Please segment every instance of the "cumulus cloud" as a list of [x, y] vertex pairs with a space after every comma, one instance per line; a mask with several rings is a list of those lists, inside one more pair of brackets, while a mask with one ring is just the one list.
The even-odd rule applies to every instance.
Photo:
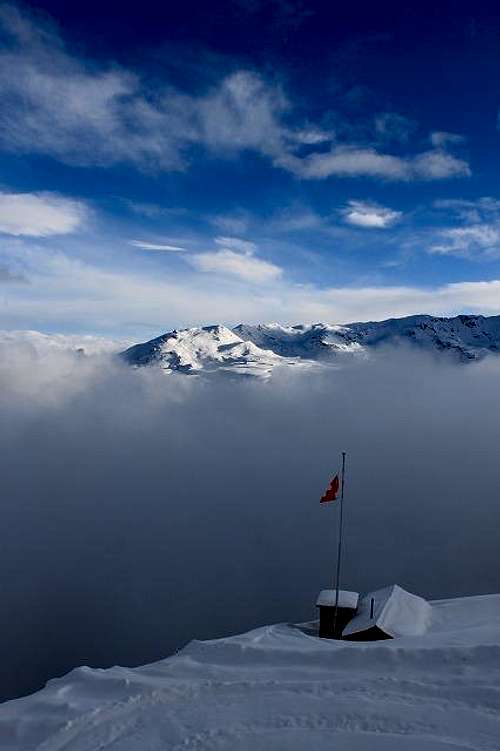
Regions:
[[392, 225], [401, 218], [402, 213], [373, 203], [362, 201], [350, 200], [347, 205], [341, 212], [345, 222], [351, 225], [366, 228], [386, 228]]
[[[280, 85], [251, 70], [234, 70], [205, 91], [196, 95], [175, 89], [167, 80], [154, 86], [138, 74], [115, 64], [104, 65], [69, 54], [54, 27], [33, 20], [14, 6], [6, 4], [0, 12], [0, 21], [9, 40], [0, 53], [0, 92], [3, 107], [0, 116], [0, 145], [7, 150], [23, 153], [43, 153], [72, 164], [104, 166], [122, 162], [134, 163], [138, 168], [160, 170], [183, 170], [189, 165], [193, 148], [200, 145], [218, 155], [227, 156], [250, 150], [261, 154], [274, 165], [304, 179], [323, 179], [331, 176], [380, 178], [395, 180], [425, 179], [429, 180], [468, 176], [470, 170], [466, 162], [446, 152], [443, 146], [452, 145], [449, 138], [434, 139], [438, 148], [423, 154], [404, 156], [380, 153], [372, 146], [335, 143], [325, 151], [325, 146], [334, 141], [335, 135], [309, 122], [297, 124], [292, 103]], [[378, 125], [378, 131], [394, 132], [402, 127], [402, 121], [385, 115]], [[313, 150], [304, 156], [304, 148]]]
[[282, 269], [275, 264], [256, 257], [257, 245], [250, 241], [239, 238], [220, 236], [215, 238], [215, 242], [221, 249], [211, 252], [197, 253], [185, 258], [197, 271], [235, 277], [246, 282], [266, 284], [277, 280], [282, 274]]
[[133, 246], [144, 250], [159, 251], [184, 252], [186, 249], [182, 247], [163, 243], [155, 243], [139, 240], [132, 240], [128, 243]]
[[274, 264], [256, 257], [250, 253], [236, 252], [228, 247], [217, 251], [194, 254], [187, 259], [198, 271], [233, 276], [246, 281], [256, 283], [265, 283], [274, 281], [282, 275], [282, 269]]
[[87, 215], [86, 207], [82, 202], [69, 199], [53, 193], [14, 193], [0, 192], [0, 232], [16, 236], [43, 237], [72, 233], [82, 225]]
[[[0, 450], [2, 457], [2, 620], [0, 698], [25, 693], [80, 664], [98, 666], [144, 664], [168, 655], [192, 638], [213, 638], [271, 622], [298, 622], [314, 618], [316, 593], [331, 581], [336, 507], [320, 508], [319, 497], [342, 449], [348, 451], [344, 581], [349, 588], [362, 591], [395, 582], [424, 596], [438, 598], [499, 590], [497, 428], [500, 418], [498, 359], [460, 368], [409, 352], [382, 351], [368, 360], [303, 375], [287, 371], [268, 384], [170, 376], [150, 370], [132, 370], [102, 357], [86, 358], [55, 352], [48, 357], [0, 340]], [[383, 492], [374, 494], [374, 476]]]

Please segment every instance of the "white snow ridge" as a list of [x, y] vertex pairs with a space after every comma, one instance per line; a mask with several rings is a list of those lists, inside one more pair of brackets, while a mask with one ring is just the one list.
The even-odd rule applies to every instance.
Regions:
[[45, 689], [29, 697], [5, 703], [0, 709], [0, 748], [4, 751], [132, 751], [309, 751], [497, 751], [500, 746], [500, 594], [431, 602], [431, 619], [425, 634], [375, 642], [349, 642], [320, 639], [290, 624], [267, 626], [239, 636], [205, 642], [195, 641], [171, 658], [136, 669], [116, 667], [108, 670], [77, 669], [61, 679], [50, 681]]
[[244, 340], [233, 331], [223, 326], [216, 325], [199, 328], [194, 328], [170, 332], [148, 342], [130, 348], [122, 354], [129, 363], [138, 366], [156, 364], [166, 371], [177, 371], [186, 373], [213, 372], [223, 372], [257, 376], [267, 378], [275, 366], [300, 364], [299, 359], [282, 357], [271, 350], [259, 347], [250, 340]]
[[500, 316], [490, 317], [461, 315], [454, 318], [440, 318], [424, 315], [378, 322], [332, 325], [321, 323], [309, 325], [283, 326], [277, 323], [253, 325], [241, 324], [232, 329], [217, 325], [173, 331], [147, 342], [133, 346], [122, 353], [125, 361], [134, 366], [155, 365], [162, 367], [166, 372], [175, 371], [192, 374], [221, 372], [268, 377], [277, 366], [310, 367], [314, 365], [337, 363], [349, 356], [366, 355], [370, 349], [385, 344], [397, 345], [403, 343], [429, 351], [450, 356], [461, 362], [480, 360], [489, 354], [500, 354]]

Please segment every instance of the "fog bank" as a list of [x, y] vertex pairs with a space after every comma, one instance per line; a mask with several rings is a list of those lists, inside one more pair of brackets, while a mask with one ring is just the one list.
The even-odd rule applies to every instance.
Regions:
[[319, 506], [319, 499], [343, 449], [347, 450], [345, 586], [359, 591], [393, 582], [432, 598], [500, 591], [500, 569], [498, 565], [500, 404], [498, 397], [500, 358], [462, 367], [407, 350], [382, 350], [368, 360], [350, 362], [341, 368], [279, 373], [269, 383], [166, 375], [153, 369], [133, 370], [102, 355], [89, 358], [55, 351], [42, 357], [29, 349], [0, 345], [0, 447], [2, 458], [1, 591], [0, 698], [24, 694], [77, 665], [139, 664], [166, 656], [192, 638], [212, 638], [274, 621], [297, 621], [313, 618], [316, 592], [331, 583], [335, 558], [336, 505]]

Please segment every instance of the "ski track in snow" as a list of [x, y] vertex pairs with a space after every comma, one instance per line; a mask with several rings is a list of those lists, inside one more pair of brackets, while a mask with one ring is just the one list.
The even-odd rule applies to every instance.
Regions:
[[5, 751], [214, 751], [291, 751], [313, 748], [317, 751], [497, 751], [500, 747], [500, 595], [434, 602], [431, 629], [423, 636], [362, 644], [321, 640], [289, 624], [264, 627], [239, 636], [205, 642], [195, 641], [172, 658], [136, 669], [115, 667], [108, 670], [76, 669], [63, 678], [50, 681], [42, 692], [0, 706], [0, 748]]

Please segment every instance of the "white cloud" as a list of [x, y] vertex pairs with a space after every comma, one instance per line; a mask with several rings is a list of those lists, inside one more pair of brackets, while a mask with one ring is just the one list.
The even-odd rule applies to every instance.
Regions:
[[269, 283], [279, 278], [282, 273], [282, 269], [274, 264], [254, 256], [257, 249], [256, 244], [250, 241], [232, 237], [219, 236], [215, 238], [215, 244], [222, 246], [220, 250], [195, 254], [185, 258], [197, 271], [235, 277], [253, 283]]
[[324, 131], [314, 126], [309, 127], [305, 127], [294, 131], [293, 136], [294, 140], [299, 144], [308, 145], [315, 145], [325, 143], [334, 140], [334, 132]]
[[474, 200], [466, 199], [444, 199], [436, 200], [433, 205], [436, 209], [455, 214], [466, 223], [479, 223], [483, 221], [490, 221], [494, 218], [500, 219], [500, 200], [488, 196], [484, 196]]
[[218, 251], [196, 254], [187, 259], [198, 271], [233, 276], [252, 283], [267, 283], [275, 280], [283, 274], [281, 268], [269, 262], [257, 258], [250, 254], [243, 254], [225, 248]]
[[246, 254], [253, 254], [257, 249], [256, 244], [250, 241], [234, 237], [220, 236], [215, 238], [215, 243], [220, 246], [227, 248]]
[[[276, 320], [288, 323], [324, 321], [343, 323], [356, 320], [373, 320], [422, 313], [452, 315], [463, 312], [500, 315], [500, 280], [456, 283], [424, 288], [415, 286], [371, 286], [329, 287], [294, 284], [278, 275], [264, 281], [246, 278], [238, 273], [219, 273], [216, 285], [209, 274], [186, 272], [161, 272], [113, 270], [98, 267], [59, 253], [49, 253], [42, 247], [31, 248], [24, 240], [23, 257], [32, 285], [5, 285], [3, 292], [2, 328], [29, 329], [35, 319], [39, 328], [101, 334], [142, 339], [167, 329], [215, 321], [230, 324]], [[235, 262], [240, 264], [259, 259], [235, 254]]]
[[323, 229], [327, 226], [327, 222], [325, 218], [307, 206], [297, 202], [275, 213], [268, 222], [267, 226], [271, 231], [282, 232], [299, 232], [305, 230], [316, 230]]
[[409, 167], [410, 171], [416, 178], [426, 180], [435, 180], [446, 179], [456, 177], [467, 177], [471, 175], [471, 171], [467, 162], [441, 149], [435, 149], [418, 155], [409, 162]]
[[446, 212], [446, 216], [461, 225], [446, 227], [438, 230], [436, 240], [428, 247], [429, 252], [435, 254], [460, 256], [468, 258], [495, 258], [500, 256], [500, 200], [490, 197], [484, 196], [474, 200], [466, 199], [456, 199], [438, 200], [434, 202], [434, 208], [442, 212]]
[[429, 251], [434, 254], [449, 255], [456, 255], [469, 257], [473, 257], [478, 254], [485, 255], [496, 255], [500, 254], [500, 224], [474, 224], [469, 226], [449, 228], [445, 229], [440, 232], [441, 241], [430, 246]]
[[357, 320], [380, 320], [386, 318], [425, 313], [436, 315], [454, 315], [465, 312], [492, 315], [500, 314], [500, 279], [486, 282], [465, 282], [441, 285], [436, 287], [424, 288], [405, 286], [396, 287], [386, 286], [336, 289], [324, 290], [318, 299], [318, 320], [322, 318], [342, 322]]
[[126, 198], [122, 199], [124, 203], [130, 210], [136, 214], [148, 217], [149, 218], [155, 218], [163, 216], [180, 215], [184, 215], [188, 213], [187, 209], [180, 207], [167, 207], [152, 203], [132, 201]]
[[14, 193], [0, 192], [0, 232], [17, 236], [44, 237], [71, 233], [81, 226], [87, 214], [86, 206], [78, 201], [68, 199], [53, 193]]
[[281, 122], [281, 117], [290, 107], [289, 103], [281, 89], [265, 82], [262, 77], [250, 71], [241, 70], [233, 73], [222, 80], [219, 85], [202, 97], [189, 99], [199, 129], [196, 138], [210, 148], [218, 150], [240, 150], [253, 149], [273, 158], [282, 152], [287, 138], [293, 139], [293, 135], [285, 129]]
[[153, 243], [145, 241], [139, 240], [132, 240], [128, 243], [135, 247], [146, 250], [157, 251], [184, 252], [186, 249], [182, 247], [168, 244], [158, 243]]
[[[11, 42], [0, 52], [0, 94], [2, 101], [0, 120], [0, 145], [7, 150], [23, 153], [43, 153], [72, 164], [104, 166], [122, 162], [132, 163], [141, 168], [160, 170], [180, 170], [187, 168], [192, 147], [199, 144], [219, 155], [230, 155], [249, 149], [264, 156], [274, 164], [304, 179], [323, 179], [331, 176], [380, 178], [393, 180], [438, 179], [467, 176], [471, 172], [466, 162], [446, 152], [442, 147], [451, 143], [450, 134], [433, 134], [437, 148], [423, 154], [400, 156], [379, 152], [371, 146], [337, 144], [329, 150], [321, 150], [335, 135], [309, 123], [290, 125], [291, 103], [279, 85], [250, 70], [237, 70], [224, 77], [205, 93], [194, 96], [176, 90], [166, 81], [155, 88], [134, 73], [116, 65], [104, 65], [70, 55], [53, 28], [36, 23], [10, 5], [0, 9], [0, 20]], [[386, 115], [378, 124], [379, 132], [401, 133], [408, 124], [402, 116]], [[312, 153], [302, 156], [304, 145], [313, 148]]]
[[239, 210], [232, 214], [222, 215], [218, 215], [210, 217], [209, 221], [221, 231], [232, 233], [245, 233], [248, 229], [252, 219], [249, 213], [243, 210]]
[[280, 160], [279, 164], [302, 178], [315, 179], [323, 179], [331, 176], [350, 177], [379, 177], [396, 180], [407, 180], [407, 167], [405, 161], [398, 157], [386, 154], [381, 154], [372, 148], [360, 148], [349, 146], [338, 146], [327, 152], [313, 153], [303, 158], [290, 155]]
[[468, 163], [442, 150], [434, 150], [408, 157], [402, 157], [381, 153], [372, 148], [364, 148], [344, 145], [335, 147], [328, 152], [314, 153], [302, 159], [289, 154], [277, 163], [303, 178], [314, 179], [323, 179], [331, 176], [348, 177], [364, 177], [379, 178], [396, 181], [431, 180], [470, 176], [471, 172]]
[[402, 213], [373, 203], [355, 200], [351, 200], [341, 212], [345, 222], [351, 225], [366, 228], [386, 228], [392, 225], [401, 218]]
[[463, 143], [466, 139], [461, 135], [444, 131], [436, 131], [431, 133], [430, 140], [432, 144], [435, 148], [440, 148], [444, 147], [448, 145], [454, 145]]
[[266, 83], [262, 77], [250, 71], [237, 71], [228, 75], [204, 94], [191, 96], [174, 89], [167, 80], [153, 90], [139, 75], [116, 65], [97, 65], [92, 61], [71, 56], [65, 49], [55, 30], [47, 25], [43, 29], [28, 16], [12, 8], [0, 10], [0, 23], [11, 37], [11, 44], [0, 52], [0, 94], [2, 98], [2, 115], [0, 119], [0, 141], [4, 148], [18, 152], [44, 153], [75, 165], [109, 165], [121, 162], [131, 162], [142, 168], [168, 170], [184, 169], [188, 161], [188, 150], [194, 144], [201, 144], [214, 151], [256, 150], [270, 157], [282, 151], [287, 140], [294, 138], [280, 122], [289, 105], [279, 87]]
[[179, 116], [174, 105], [167, 111], [150, 102], [141, 87], [141, 82], [136, 75], [117, 66], [100, 67], [89, 61], [70, 56], [54, 29], [31, 20], [28, 15], [11, 6], [1, 6], [0, 23], [10, 37], [10, 46], [4, 46], [0, 56], [0, 92], [2, 99], [2, 115], [0, 119], [0, 141], [3, 147], [16, 152], [43, 153], [73, 164], [90, 165], [106, 165], [121, 161], [132, 162], [142, 166], [157, 163], [160, 168], [179, 169], [183, 164], [177, 137]]

